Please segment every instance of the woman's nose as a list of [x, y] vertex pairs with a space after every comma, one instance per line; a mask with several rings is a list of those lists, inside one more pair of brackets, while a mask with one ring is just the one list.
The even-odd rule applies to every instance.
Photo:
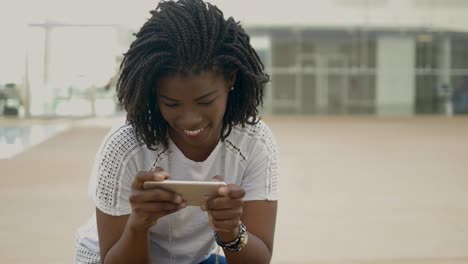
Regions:
[[202, 115], [197, 111], [193, 109], [189, 108], [183, 110], [183, 112], [179, 119], [179, 124], [183, 129], [192, 130], [201, 128], [198, 126], [202, 125]]

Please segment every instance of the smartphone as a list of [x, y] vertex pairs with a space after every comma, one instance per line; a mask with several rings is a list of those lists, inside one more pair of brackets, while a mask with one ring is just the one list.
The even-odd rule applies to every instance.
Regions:
[[218, 190], [221, 186], [225, 186], [227, 184], [225, 182], [215, 181], [186, 181], [166, 180], [161, 182], [153, 181], [146, 181], [143, 185], [143, 189], [159, 188], [174, 192], [179, 194], [187, 202], [187, 206], [200, 206], [204, 200], [214, 197], [218, 195]]

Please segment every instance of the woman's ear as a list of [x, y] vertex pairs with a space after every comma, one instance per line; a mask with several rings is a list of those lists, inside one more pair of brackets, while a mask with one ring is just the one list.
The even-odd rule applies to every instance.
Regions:
[[237, 78], [237, 73], [238, 71], [236, 70], [232, 72], [229, 77], [229, 82], [228, 80], [229, 87], [233, 87], [235, 84], [235, 82]]

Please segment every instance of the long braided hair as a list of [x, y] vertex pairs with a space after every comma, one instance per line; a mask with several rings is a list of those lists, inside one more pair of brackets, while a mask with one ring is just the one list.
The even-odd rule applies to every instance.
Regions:
[[201, 0], [180, 0], [178, 1], [161, 1], [155, 10], [150, 11], [151, 18], [141, 27], [129, 49], [124, 55], [120, 68], [120, 74], [117, 86], [117, 93], [119, 104], [127, 113], [127, 121], [135, 130], [137, 137], [145, 143], [147, 147], [154, 150], [156, 145], [162, 143], [167, 149], [168, 143], [168, 124], [163, 118], [157, 104], [157, 82], [160, 78], [177, 74], [198, 73], [205, 70], [213, 70], [222, 74], [227, 81], [233, 72], [238, 72], [234, 85], [235, 89], [229, 94], [225, 115], [224, 113], [221, 140], [225, 139], [230, 133], [234, 125], [256, 124], [259, 120], [257, 107], [263, 103], [263, 93], [265, 85], [270, 79], [264, 71], [264, 67], [258, 55], [250, 44], [250, 38], [238, 22], [231, 17], [224, 19], [222, 11], [212, 4], [206, 3]]

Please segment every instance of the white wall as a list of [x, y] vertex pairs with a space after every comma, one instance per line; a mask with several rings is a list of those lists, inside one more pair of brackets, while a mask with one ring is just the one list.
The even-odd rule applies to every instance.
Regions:
[[288, 0], [287, 2], [276, 0], [209, 0], [217, 5], [224, 11], [225, 15], [232, 16], [249, 26], [276, 26], [283, 25], [329, 27], [340, 27], [351, 28], [366, 25], [376, 28], [437, 28], [467, 31], [468, 17], [468, 1], [460, 0], [312, 0]]

